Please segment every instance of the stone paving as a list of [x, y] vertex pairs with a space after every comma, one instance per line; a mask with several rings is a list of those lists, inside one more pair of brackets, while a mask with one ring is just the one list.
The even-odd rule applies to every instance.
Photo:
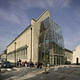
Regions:
[[48, 70], [49, 73], [47, 74], [44, 73], [44, 69], [29, 68], [24, 67], [20, 68], [15, 68], [15, 69], [11, 71], [7, 71], [3, 73], [0, 74], [0, 80], [80, 80], [80, 65], [64, 65], [66, 66], [62, 65], [64, 66], [58, 66], [50, 67]]

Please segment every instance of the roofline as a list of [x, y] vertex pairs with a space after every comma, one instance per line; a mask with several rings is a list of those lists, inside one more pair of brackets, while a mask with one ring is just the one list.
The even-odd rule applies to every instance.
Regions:
[[70, 52], [73, 53], [71, 50], [65, 48], [65, 50]]
[[2, 55], [6, 54], [5, 50], [6, 51], [5, 49], [0, 55]]
[[43, 16], [46, 11], [50, 11], [47, 9], [35, 20], [37, 21]]
[[23, 31], [11, 42], [7, 47], [10, 45], [19, 37], [30, 27], [31, 27], [31, 23], [27, 28], [23, 29], [25, 30]]
[[[25, 31], [23, 31], [11, 42], [7, 47], [10, 45], [21, 35], [31, 26], [31, 24], [25, 29], [23, 30]], [[43, 16], [45, 12], [50, 10], [46, 9], [36, 20], [33, 18], [32, 19], [36, 21], [38, 21], [42, 16], [42, 14]]]
[[36, 21], [33, 17], [32, 20], [34, 20], [36, 23]]
[[0, 54], [0, 55], [4, 55], [6, 53], [4, 53]]

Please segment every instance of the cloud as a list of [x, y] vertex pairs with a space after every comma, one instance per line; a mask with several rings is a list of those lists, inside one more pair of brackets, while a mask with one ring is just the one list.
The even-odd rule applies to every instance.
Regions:
[[[44, 0], [39, 0], [40, 2], [39, 3], [41, 3], [37, 5], [43, 8], [46, 8], [48, 6], [50, 8], [59, 7], [60, 8], [69, 6], [68, 5], [70, 0], [46, 0], [42, 1]], [[38, 1], [36, 2], [38, 3]]]
[[76, 23], [80, 24], [80, 7], [78, 7], [78, 8], [74, 10], [74, 17], [75, 15], [74, 19]]
[[[11, 11], [6, 11], [2, 9], [0, 9], [0, 20], [5, 20], [3, 21], [9, 22], [15, 24], [20, 24], [23, 19], [24, 21], [24, 16], [26, 19], [27, 15], [26, 16], [23, 14], [21, 14], [17, 15], [15, 14], [19, 12], [14, 13], [14, 11], [9, 12]], [[21, 19], [20, 20], [20, 18], [21, 18]]]
[[[49, 8], [57, 8], [55, 7], [63, 8], [68, 7], [71, 0], [33, 0], [35, 1], [31, 0], [15, 0], [17, 1], [13, 0], [6, 0], [8, 1], [1, 0], [0, 3], [0, 18], [5, 20], [6, 21], [13, 23], [17, 23], [17, 24], [21, 23], [21, 21], [24, 17], [28, 17], [27, 16], [25, 13], [25, 10], [26, 12], [28, 8], [46, 8], [44, 9]], [[21, 16], [22, 19], [20, 19]]]
[[[67, 31], [66, 28], [64, 33], [67, 33], [65, 34], [64, 35], [64, 41], [65, 47], [69, 49], [74, 50], [77, 46], [78, 45], [80, 44], [80, 29], [79, 24], [78, 24], [74, 22], [74, 26], [71, 26], [72, 29], [69, 28], [69, 26]], [[71, 24], [72, 24], [72, 23], [71, 22]]]
[[0, 19], [10, 22], [15, 23], [20, 23], [20, 21], [18, 17], [19, 16], [14, 15], [16, 14], [11, 14], [10, 12], [2, 10], [1, 8], [0, 10]]
[[[67, 39], [67, 40], [65, 39], [64, 43], [66, 48], [70, 49], [70, 50], [74, 50], [80, 44], [80, 39], [78, 37], [74, 36], [75, 38], [70, 38], [70, 39]], [[77, 38], [77, 39], [76, 39]]]
[[0, 37], [0, 54], [4, 51], [9, 43], [12, 39], [9, 38], [5, 35], [1, 36]]
[[[65, 43], [65, 47], [71, 49], [72, 50], [76, 48], [80, 43], [80, 7], [76, 8], [78, 9], [73, 9], [75, 10], [71, 13], [74, 13], [70, 16], [69, 20], [68, 24], [69, 22], [68, 26], [70, 24], [72, 25], [70, 27], [66, 27], [67, 29], [68, 30], [65, 29], [66, 34], [66, 38], [64, 35], [65, 39], [64, 41]], [[68, 34], [69, 34], [69, 35], [68, 36]]]
[[[19, 35], [29, 24], [29, 19], [25, 11], [22, 11], [24, 10], [16, 7], [17, 6], [12, 6], [9, 2], [7, 6], [1, 5], [3, 6], [0, 5], [1, 6], [0, 9], [0, 52], [2, 52], [5, 48], [6, 50], [6, 46], [17, 36], [15, 35]], [[6, 1], [5, 5], [7, 3]]]
[[16, 0], [16, 2], [11, 0], [12, 1], [8, 0], [8, 3], [12, 5], [13, 6], [23, 9], [32, 8], [52, 8], [57, 7], [61, 8], [64, 7], [68, 7], [69, 3], [71, 0]]
[[[15, 23], [16, 24], [20, 24], [22, 21], [22, 19], [24, 23], [25, 21], [26, 20], [22, 18], [26, 18], [27, 20], [28, 22], [28, 20], [27, 17], [28, 18], [26, 14], [25, 13], [25, 9], [27, 11], [28, 8], [49, 8], [60, 7], [58, 8], [63, 7], [67, 7], [69, 3], [71, 0], [33, 0], [35, 1], [31, 0], [17, 0], [15, 1], [11, 0], [7, 0], [7, 2], [2, 2], [5, 0], [1, 1], [0, 5], [1, 3], [0, 14], [0, 19], [1, 19], [14, 24]], [[5, 3], [5, 7], [4, 5]], [[6, 10], [7, 9], [9, 10]]]

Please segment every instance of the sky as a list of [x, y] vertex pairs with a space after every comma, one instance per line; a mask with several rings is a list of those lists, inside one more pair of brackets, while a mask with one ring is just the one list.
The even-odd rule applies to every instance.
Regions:
[[74, 50], [79, 44], [80, 46], [80, 0], [0, 0], [0, 53], [1, 53], [6, 49], [7, 45], [25, 29], [31, 22], [31, 20], [32, 18], [37, 19], [41, 14], [42, 13], [47, 9], [49, 9], [50, 13], [51, 16], [54, 21], [61, 27], [63, 35], [64, 40], [64, 44], [65, 48], [72, 50]]

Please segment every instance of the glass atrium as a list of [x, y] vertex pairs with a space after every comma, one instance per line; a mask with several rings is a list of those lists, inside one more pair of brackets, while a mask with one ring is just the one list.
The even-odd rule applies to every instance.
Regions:
[[39, 49], [38, 47], [39, 51], [39, 59], [38, 57], [39, 61], [39, 62], [44, 63], [46, 62], [47, 64], [54, 65], [60, 65], [64, 64], [64, 42], [61, 29], [49, 16], [48, 18], [43, 21], [42, 21], [40, 29], [39, 42]]

